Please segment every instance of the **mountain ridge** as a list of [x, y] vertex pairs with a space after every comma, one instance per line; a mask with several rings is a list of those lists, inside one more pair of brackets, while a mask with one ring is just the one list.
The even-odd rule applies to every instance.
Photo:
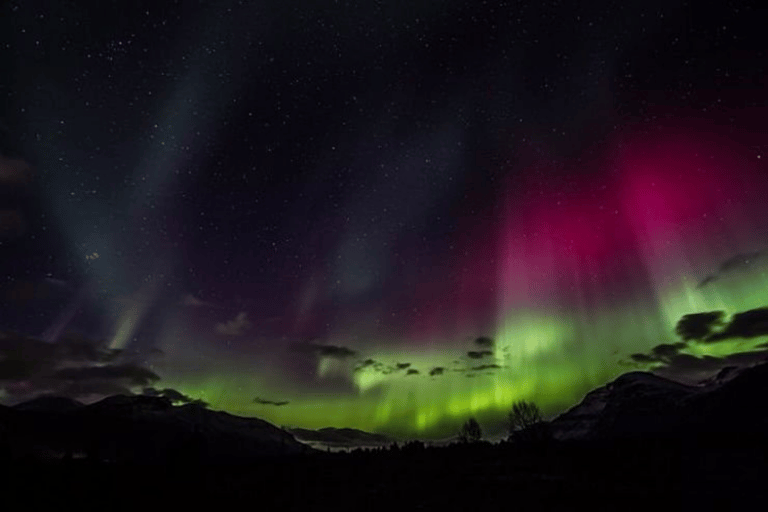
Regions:
[[710, 379], [696, 386], [690, 386], [647, 372], [630, 372], [619, 376], [615, 380], [588, 393], [581, 402], [555, 418], [549, 424], [554, 438], [560, 440], [581, 440], [651, 436], [682, 436], [686, 434], [710, 434], [745, 431], [756, 432], [768, 424], [768, 411], [755, 406], [759, 399], [768, 396], [768, 363], [761, 363], [750, 367], [729, 369], [717, 378]]
[[167, 399], [162, 397], [115, 395], [89, 405], [62, 406], [67, 399], [37, 399], [10, 407], [0, 406], [0, 429], [4, 432], [6, 444], [21, 455], [43, 457], [77, 456], [112, 462], [168, 462], [180, 457], [186, 460], [228, 461], [245, 460], [252, 457], [286, 455], [305, 453], [312, 449], [295, 439], [293, 435], [261, 419], [239, 417], [223, 412], [210, 410], [196, 404], [174, 405]]

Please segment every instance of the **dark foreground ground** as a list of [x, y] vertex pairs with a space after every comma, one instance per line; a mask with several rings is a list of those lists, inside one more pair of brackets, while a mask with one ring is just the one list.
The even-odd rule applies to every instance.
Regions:
[[271, 510], [564, 510], [587, 507], [591, 510], [635, 510], [660, 508], [666, 510], [732, 510], [743, 507], [763, 509], [768, 501], [768, 437], [736, 436], [732, 438], [665, 440], [562, 444], [552, 442], [537, 446], [492, 445], [484, 443], [428, 449], [417, 443], [380, 451], [327, 454], [317, 453], [228, 464], [208, 461], [203, 454], [189, 454], [173, 464], [119, 464], [80, 459], [41, 462], [5, 458], [1, 464], [4, 503], [18, 503], [21, 511], [47, 506], [74, 510], [93, 507], [158, 509], [168, 507], [230, 507]]

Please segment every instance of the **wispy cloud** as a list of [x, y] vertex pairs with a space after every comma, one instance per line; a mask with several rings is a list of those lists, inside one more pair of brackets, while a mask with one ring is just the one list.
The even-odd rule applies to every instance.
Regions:
[[480, 351], [468, 351], [467, 354], [468, 357], [474, 359], [479, 359], [484, 357], [493, 355], [493, 352], [489, 350], [484, 350]]
[[228, 336], [239, 336], [252, 326], [251, 322], [247, 319], [247, 313], [243, 311], [238, 313], [238, 315], [233, 319], [216, 325], [215, 329], [217, 333]]
[[489, 348], [493, 347], [494, 342], [493, 339], [487, 336], [479, 336], [481, 337], [477, 337], [474, 341], [475, 344], [480, 347]]
[[432, 376], [438, 376], [443, 374], [446, 368], [442, 367], [434, 367], [429, 371], [429, 375]]
[[265, 405], [280, 406], [284, 406], [290, 403], [289, 401], [279, 401], [266, 399], [258, 397], [254, 398], [254, 403]]
[[[325, 345], [313, 343], [302, 343], [291, 346], [293, 351], [300, 352], [308, 352], [313, 353], [319, 356], [329, 357], [339, 359], [345, 359], [357, 355], [355, 351], [346, 347], [331, 345]], [[372, 365], [374, 360], [369, 360]]]
[[177, 390], [170, 388], [159, 389], [151, 387], [143, 389], [143, 394], [149, 396], [163, 397], [169, 399], [172, 403], [189, 404], [195, 404], [208, 407], [208, 404], [204, 401], [200, 399], [196, 399], [182, 393]]
[[722, 278], [734, 273], [748, 271], [752, 269], [757, 265], [763, 263], [765, 255], [761, 252], [757, 251], [755, 252], [738, 254], [723, 262], [718, 268], [716, 272], [706, 277], [699, 283], [698, 287], [702, 288]]
[[200, 299], [196, 297], [191, 294], [187, 294], [181, 299], [181, 304], [185, 306], [196, 307], [216, 307], [212, 302], [205, 301]]
[[387, 375], [404, 370], [408, 370], [407, 375], [417, 374], [419, 371], [411, 369], [412, 363], [408, 362], [398, 362], [393, 365], [389, 365], [373, 359], [367, 359], [359, 363], [360, 364], [355, 369], [355, 371], [359, 371], [365, 369], [369, 371], [374, 371], [382, 374]]

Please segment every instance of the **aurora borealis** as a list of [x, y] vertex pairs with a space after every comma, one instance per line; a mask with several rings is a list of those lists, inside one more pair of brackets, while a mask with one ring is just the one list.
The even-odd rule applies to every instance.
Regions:
[[95, 2], [48, 9], [40, 2], [13, 3], [3, 9], [2, 155], [0, 164], [3, 289], [2, 330], [20, 332], [54, 347], [71, 331], [101, 343], [99, 355], [78, 358], [50, 349], [0, 345], [0, 397], [7, 403], [54, 391], [86, 399], [118, 389], [137, 392], [150, 385], [207, 402], [213, 408], [301, 428], [351, 427], [406, 437], [449, 436], [472, 415], [492, 434], [516, 400], [534, 400], [550, 416], [572, 405], [592, 389], [633, 368], [656, 369], [684, 380], [705, 378], [726, 364], [764, 357], [766, 335], [692, 339], [673, 350], [690, 357], [685, 372], [664, 363], [655, 347], [681, 343], [674, 327], [684, 315], [721, 310], [725, 317], [768, 306], [768, 177], [765, 45], [750, 7], [697, 7], [681, 2], [645, 2], [641, 5], [556, 6], [547, 2], [410, 4], [307, 6], [226, 1], [206, 8], [186, 4], [173, 10], [138, 1], [115, 18], [113, 7]]

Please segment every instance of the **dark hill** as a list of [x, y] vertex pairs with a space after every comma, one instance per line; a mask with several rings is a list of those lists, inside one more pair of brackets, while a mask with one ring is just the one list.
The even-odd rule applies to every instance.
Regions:
[[269, 455], [280, 455], [302, 453], [308, 450], [307, 446], [299, 442], [289, 433], [259, 419], [238, 417], [222, 412], [213, 411], [196, 404], [173, 406], [166, 398], [156, 397], [119, 395], [85, 406], [53, 398], [38, 399], [12, 408], [0, 407], [0, 429], [13, 452], [23, 456], [54, 458], [65, 456], [81, 456], [103, 461], [141, 462], [204, 461], [234, 461]]
[[14, 410], [25, 411], [60, 412], [66, 412], [78, 409], [84, 405], [80, 402], [67, 397], [53, 396], [42, 396], [32, 400], [13, 406]]
[[763, 405], [768, 394], [768, 363], [730, 372], [729, 379], [715, 379], [702, 386], [687, 386], [646, 372], [633, 372], [622, 375], [612, 382], [587, 394], [583, 401], [551, 422], [551, 429], [556, 439], [590, 439], [635, 438], [645, 436], [680, 436], [693, 434], [712, 435], [724, 433], [763, 433], [768, 425], [768, 410]]

